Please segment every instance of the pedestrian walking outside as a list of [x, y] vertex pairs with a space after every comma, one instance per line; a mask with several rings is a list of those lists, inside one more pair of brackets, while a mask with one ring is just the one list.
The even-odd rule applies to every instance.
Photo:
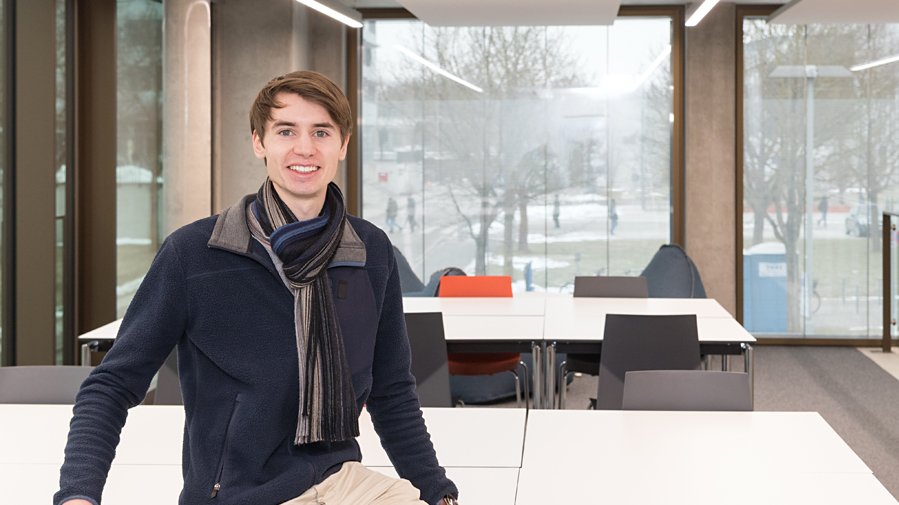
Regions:
[[554, 199], [552, 216], [554, 223], [556, 229], [560, 228], [560, 220], [559, 222], [560, 214], [560, 202], [558, 194], [556, 194]]
[[396, 201], [393, 197], [389, 197], [387, 205], [386, 214], [386, 225], [388, 226], [388, 230], [391, 234], [397, 229], [403, 229], [397, 224], [396, 220], [398, 212], [398, 205]]
[[615, 199], [611, 199], [610, 201], [608, 210], [610, 222], [610, 235], [614, 236], [617, 228], [619, 218]]
[[407, 221], [411, 232], [415, 232], [417, 226], [416, 215], [416, 202], [413, 196], [409, 196], [407, 199]]
[[827, 215], [829, 204], [828, 198], [826, 195], [821, 197], [818, 205], [818, 209], [820, 213], [819, 219], [817, 223], [819, 226], [827, 227]]

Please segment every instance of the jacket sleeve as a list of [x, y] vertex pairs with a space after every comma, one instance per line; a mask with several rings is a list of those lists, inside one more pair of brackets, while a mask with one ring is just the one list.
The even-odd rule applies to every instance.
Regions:
[[381, 310], [372, 371], [373, 383], [367, 406], [382, 444], [399, 475], [408, 480], [421, 491], [421, 499], [430, 504], [436, 504], [446, 495], [458, 496], [456, 486], [445, 476], [445, 470], [440, 466], [424, 422], [415, 388], [415, 380], [411, 373], [411, 352], [405, 325], [401, 291], [395, 257], [388, 241], [388, 277]]
[[183, 273], [176, 246], [170, 236], [160, 249], [126, 313], [114, 344], [103, 360], [85, 380], [76, 398], [65, 453], [65, 460], [60, 472], [60, 488], [54, 497], [54, 505], [76, 497], [99, 502], [128, 410], [142, 401], [152, 378], [185, 331], [188, 307]]

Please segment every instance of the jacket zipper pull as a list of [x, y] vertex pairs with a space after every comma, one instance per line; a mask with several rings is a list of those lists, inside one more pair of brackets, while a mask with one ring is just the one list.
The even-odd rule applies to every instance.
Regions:
[[211, 493], [210, 498], [215, 498], [217, 495], [221, 488], [221, 484], [222, 483], [218, 482], [214, 484], [213, 489]]

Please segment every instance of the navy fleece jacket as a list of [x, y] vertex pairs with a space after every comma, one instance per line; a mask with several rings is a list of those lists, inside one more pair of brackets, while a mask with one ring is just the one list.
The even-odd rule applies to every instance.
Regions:
[[[98, 503], [128, 409], [141, 402], [153, 376], [173, 348], [178, 347], [179, 369], [186, 418], [182, 462], [184, 485], [179, 504], [276, 504], [292, 499], [338, 470], [343, 462], [362, 459], [357, 441], [293, 445], [297, 420], [298, 372], [293, 316], [294, 302], [263, 247], [248, 234], [244, 209], [251, 195], [220, 215], [198, 221], [174, 232], [163, 244], [124, 317], [115, 345], [84, 383], [76, 399], [55, 504], [78, 496]], [[384, 232], [364, 220], [350, 217], [351, 235], [364, 246], [365, 264], [334, 260], [328, 270], [359, 412], [366, 403], [378, 434], [399, 475], [411, 481], [430, 505], [458, 492], [439, 465], [423, 421], [410, 370], [410, 349], [405, 329], [400, 288], [393, 250]], [[220, 483], [220, 490], [211, 498], [214, 484]]]

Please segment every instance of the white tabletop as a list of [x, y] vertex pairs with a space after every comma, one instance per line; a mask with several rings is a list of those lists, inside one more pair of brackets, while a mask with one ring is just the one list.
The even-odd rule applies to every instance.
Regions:
[[[603, 340], [605, 325], [605, 313], [601, 313], [569, 318], [553, 318], [547, 317], [544, 323], [544, 338], [549, 341], [596, 342]], [[733, 318], [697, 317], [697, 324], [698, 338], [701, 343], [755, 343], [755, 338]]]
[[544, 339], [544, 318], [540, 316], [499, 316], [477, 315], [453, 315], [443, 314], [445, 340], [452, 342], [459, 341], [474, 341], [485, 342], [518, 341], [522, 340], [539, 342]]
[[123, 320], [119, 319], [99, 327], [83, 334], [79, 335], [78, 339], [82, 341], [97, 340], [114, 340], [116, 337], [122, 321]]
[[[134, 465], [112, 464], [103, 495], [103, 503], [108, 504], [150, 505], [173, 504], [177, 503], [183, 485], [181, 465]], [[59, 487], [59, 464], [14, 464], [0, 463], [0, 502], [19, 504], [52, 504], [52, 497]]]
[[544, 316], [545, 297], [541, 296], [514, 296], [507, 297], [403, 297], [404, 311], [408, 313], [427, 312], [442, 312], [447, 315], [513, 316]]
[[734, 318], [733, 316], [714, 299], [708, 298], [614, 298], [546, 296], [546, 317], [551, 318], [563, 318], [567, 319], [589, 317], [611, 313], [620, 314], [661, 315], [668, 314], [694, 314], [700, 317]]
[[[526, 413], [524, 409], [477, 409], [423, 408], [423, 415], [442, 466], [519, 467], [521, 463]], [[0, 405], [0, 464], [47, 464], [62, 465], [72, 406], [59, 405]], [[181, 465], [184, 413], [182, 406], [139, 406], [130, 410], [116, 453], [114, 464]], [[366, 410], [360, 417], [360, 435], [358, 441], [362, 450], [364, 464], [371, 466], [392, 466], [382, 447]]]
[[[523, 468], [560, 474], [560, 460], [570, 461], [571, 465], [564, 465], [565, 479], [589, 478], [594, 473], [657, 473], [686, 471], [710, 478], [723, 474], [734, 473], [748, 478], [759, 473], [789, 474], [804, 473], [872, 473], [868, 468], [817, 412], [664, 412], [642, 411], [559, 411], [531, 410], [528, 419]], [[719, 448], [727, 448], [725, 457]]]
[[[487, 408], [424, 408], [423, 412], [440, 464], [445, 467], [476, 467], [517, 468], [521, 466], [526, 414], [525, 409]], [[360, 420], [360, 435], [358, 439], [363, 455], [363, 465], [375, 467], [388, 467], [392, 465], [383, 449], [371, 423], [369, 414], [364, 410]]]
[[[61, 465], [64, 459], [64, 452], [72, 410], [70, 405], [7, 405], [0, 405], [0, 456], [0, 464], [50, 464]], [[180, 466], [183, 434], [184, 413], [182, 406], [141, 406], [131, 409], [121, 435], [121, 441], [116, 450], [115, 464], [172, 464]]]
[[[897, 505], [896, 501], [873, 474], [853, 473], [808, 473], [768, 474], [747, 476], [735, 473], [726, 473], [709, 476], [699, 472], [644, 470], [630, 474], [622, 472], [603, 473], [599, 471], [592, 473], [587, 481], [577, 481], [558, 472], [550, 475], [523, 467], [520, 474], [516, 505], [575, 504], [600, 504], [635, 505], [657, 504], [674, 505], [793, 505], [801, 504], [830, 505], [862, 504], [869, 505]], [[736, 453], [718, 451], [715, 444], [704, 444], [710, 459], [740, 457]], [[570, 468], [570, 464], [560, 460], [557, 465], [562, 469]]]

